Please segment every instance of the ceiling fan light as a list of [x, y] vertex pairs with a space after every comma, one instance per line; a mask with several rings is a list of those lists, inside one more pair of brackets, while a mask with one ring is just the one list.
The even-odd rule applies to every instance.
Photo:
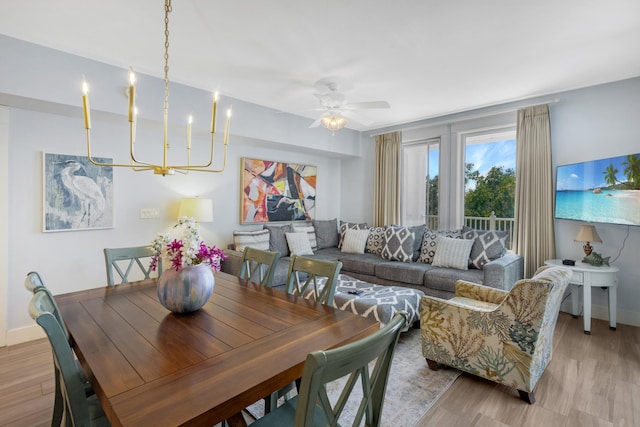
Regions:
[[322, 126], [330, 130], [334, 131], [338, 130], [342, 128], [347, 124], [347, 120], [339, 114], [335, 115], [330, 114], [326, 114], [326, 115], [322, 117], [320, 122]]

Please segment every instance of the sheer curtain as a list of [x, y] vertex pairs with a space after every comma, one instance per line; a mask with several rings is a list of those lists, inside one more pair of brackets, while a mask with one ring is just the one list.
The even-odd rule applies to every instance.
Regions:
[[537, 268], [544, 264], [545, 260], [555, 258], [555, 241], [553, 207], [553, 175], [551, 159], [551, 146], [549, 112], [549, 105], [540, 105], [518, 110], [516, 170], [515, 219], [515, 228], [514, 247], [517, 253], [524, 257], [525, 267], [524, 277], [531, 277]]
[[376, 136], [376, 152], [375, 163], [373, 221], [373, 226], [382, 226], [392, 224], [398, 224], [400, 220], [400, 164], [401, 154], [402, 134], [400, 131]]

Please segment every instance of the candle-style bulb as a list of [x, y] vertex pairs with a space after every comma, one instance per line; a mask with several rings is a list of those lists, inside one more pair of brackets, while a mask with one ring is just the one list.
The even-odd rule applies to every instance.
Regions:
[[133, 69], [130, 69], [129, 74], [129, 81], [131, 86], [135, 85], [136, 79], [135, 72], [134, 74]]
[[188, 119], [187, 132], [187, 141], [186, 146], [187, 150], [190, 150], [191, 146], [191, 135], [192, 123], [193, 119], [192, 115], [189, 115]]
[[135, 74], [131, 68], [129, 75], [129, 80], [130, 84], [128, 92], [129, 98], [128, 121], [133, 123], [134, 118], [135, 96], [135, 80], [136, 82]]
[[83, 79], [82, 85], [82, 89], [83, 95], [87, 95], [89, 91], [89, 88], [87, 82], [84, 80]]
[[84, 115], [85, 129], [89, 130], [91, 128], [90, 115], [90, 111], [88, 95], [89, 88], [87, 82], [83, 80], [82, 87], [83, 94], [82, 98]]

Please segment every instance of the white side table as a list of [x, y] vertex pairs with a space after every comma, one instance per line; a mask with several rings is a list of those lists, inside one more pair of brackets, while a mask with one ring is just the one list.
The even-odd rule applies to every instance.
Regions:
[[[579, 285], [583, 287], [584, 334], [590, 334], [591, 315], [591, 288], [594, 287], [608, 288], [609, 323], [611, 330], [616, 330], [617, 285], [618, 287], [617, 276], [618, 268], [613, 266], [594, 266], [576, 260], [575, 266], [563, 265], [560, 259], [546, 260], [545, 265], [556, 266], [563, 266], [569, 268], [574, 272], [569, 282], [573, 287], [576, 292]], [[578, 314], [578, 293], [572, 291], [571, 296], [572, 310], [575, 318]]]

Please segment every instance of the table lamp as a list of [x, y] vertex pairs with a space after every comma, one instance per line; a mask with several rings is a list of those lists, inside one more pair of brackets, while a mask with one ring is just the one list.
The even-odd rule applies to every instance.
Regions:
[[194, 218], [196, 222], [213, 222], [213, 208], [211, 199], [201, 199], [197, 197], [191, 198], [183, 198], [180, 202], [178, 214], [178, 219], [184, 216]]
[[574, 241], [579, 242], [585, 242], [583, 247], [584, 251], [587, 256], [591, 254], [593, 250], [592, 245], [591, 247], [590, 242], [603, 243], [594, 226], [590, 225], [582, 225], [580, 230]]

